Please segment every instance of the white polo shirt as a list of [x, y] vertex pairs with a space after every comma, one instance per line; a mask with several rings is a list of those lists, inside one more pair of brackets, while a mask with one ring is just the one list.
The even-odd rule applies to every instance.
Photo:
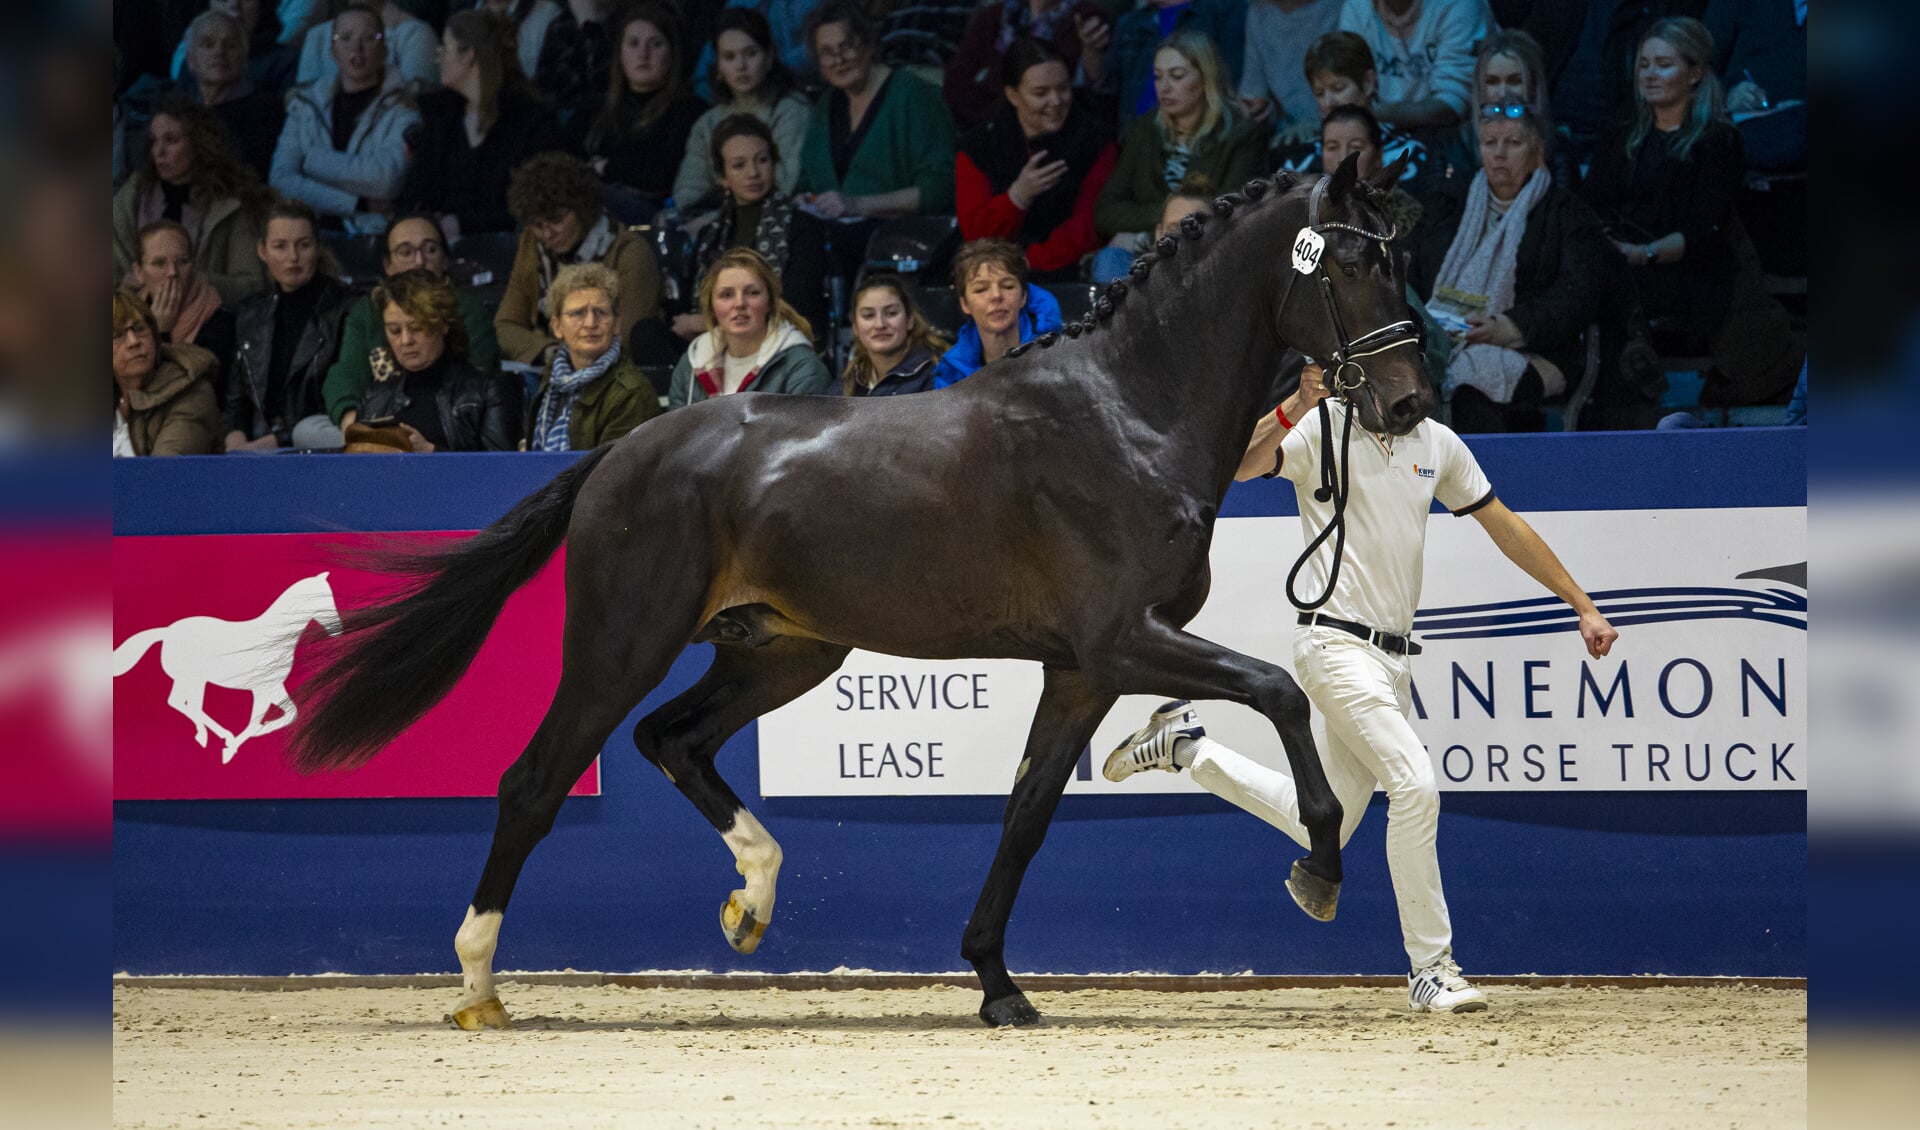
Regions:
[[[1425, 532], [1431, 504], [1436, 498], [1457, 516], [1468, 515], [1494, 499], [1492, 487], [1469, 449], [1451, 429], [1433, 420], [1424, 420], [1408, 435], [1384, 440], [1355, 423], [1347, 462], [1340, 459], [1341, 438], [1347, 408], [1338, 401], [1328, 400], [1334, 455], [1342, 475], [1352, 474], [1345, 515], [1346, 539], [1338, 586], [1320, 612], [1402, 636], [1410, 632], [1422, 585]], [[1316, 407], [1283, 438], [1278, 473], [1294, 482], [1305, 536], [1309, 541], [1325, 529], [1334, 511], [1333, 501], [1317, 502], [1314, 495], [1321, 484], [1321, 413]], [[1309, 601], [1325, 590], [1334, 539], [1330, 537], [1315, 553], [1295, 584], [1298, 594]]]

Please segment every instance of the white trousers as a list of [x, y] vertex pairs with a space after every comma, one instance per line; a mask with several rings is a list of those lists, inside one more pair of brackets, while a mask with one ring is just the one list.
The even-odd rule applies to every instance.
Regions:
[[[1451, 928], [1437, 861], [1438, 793], [1430, 757], [1409, 722], [1411, 673], [1408, 657], [1390, 655], [1345, 632], [1323, 627], [1300, 628], [1294, 645], [1295, 674], [1314, 704], [1312, 731], [1326, 776], [1344, 811], [1341, 844], [1347, 843], [1364, 814], [1377, 783], [1388, 793], [1386, 852], [1406, 950], [1413, 970], [1423, 968], [1451, 949]], [[1296, 786], [1289, 774], [1262, 765], [1208, 738], [1194, 742], [1191, 775], [1202, 787], [1273, 825], [1304, 847], [1310, 847], [1307, 832], [1300, 822]]]

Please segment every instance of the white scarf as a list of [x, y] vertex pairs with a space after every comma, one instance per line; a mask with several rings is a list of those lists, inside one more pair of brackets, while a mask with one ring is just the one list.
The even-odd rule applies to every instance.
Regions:
[[[1439, 271], [1429, 304], [1436, 314], [1449, 313], [1463, 319], [1467, 313], [1500, 314], [1513, 307], [1518, 250], [1524, 236], [1528, 214], [1549, 189], [1551, 178], [1543, 167], [1535, 171], [1508, 207], [1501, 222], [1489, 226], [1493, 203], [1484, 170], [1474, 176], [1458, 230]], [[1490, 344], [1465, 344], [1454, 351], [1443, 390], [1449, 395], [1460, 385], [1472, 386], [1497, 403], [1509, 403], [1529, 361], [1520, 351]]]

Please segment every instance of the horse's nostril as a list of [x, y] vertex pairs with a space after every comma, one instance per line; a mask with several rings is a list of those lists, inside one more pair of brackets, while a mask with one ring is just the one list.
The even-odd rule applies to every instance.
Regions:
[[1418, 393], [1405, 396], [1393, 403], [1389, 409], [1389, 417], [1395, 421], [1402, 421], [1413, 418], [1418, 415], [1420, 411]]

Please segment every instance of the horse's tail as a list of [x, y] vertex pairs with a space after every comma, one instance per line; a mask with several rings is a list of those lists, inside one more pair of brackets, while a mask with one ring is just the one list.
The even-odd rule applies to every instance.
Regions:
[[471, 664], [507, 599], [543, 567], [563, 542], [579, 489], [611, 448], [604, 444], [574, 464], [486, 529], [451, 548], [385, 559], [382, 566], [411, 579], [389, 602], [344, 613], [344, 632], [329, 645], [319, 670], [304, 684], [298, 727], [289, 746], [288, 758], [300, 772], [351, 768], [366, 762], [449, 692]]
[[162, 640], [167, 630], [164, 626], [144, 630], [135, 634], [113, 650], [113, 677], [117, 678], [133, 668], [153, 644]]

